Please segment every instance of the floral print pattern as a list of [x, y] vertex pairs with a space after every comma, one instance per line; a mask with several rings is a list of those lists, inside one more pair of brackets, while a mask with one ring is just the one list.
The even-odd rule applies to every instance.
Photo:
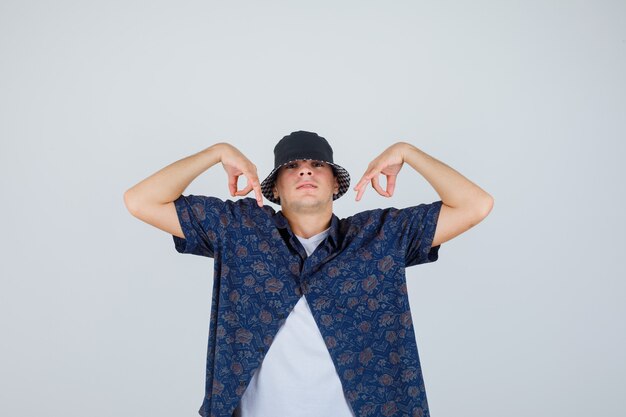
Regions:
[[437, 261], [440, 245], [431, 248], [442, 200], [401, 209], [391, 208], [363, 211], [342, 220], [333, 214], [328, 236], [309, 257], [281, 213], [268, 206], [258, 207], [254, 199], [225, 200], [201, 195], [180, 196], [174, 203], [185, 239], [172, 235], [177, 252], [214, 258], [214, 274], [206, 372], [205, 396], [199, 414], [204, 417], [231, 417], [255, 371], [261, 364], [276, 334], [299, 299], [304, 293], [340, 377], [345, 395], [357, 416], [430, 417], [407, 293], [405, 267]]

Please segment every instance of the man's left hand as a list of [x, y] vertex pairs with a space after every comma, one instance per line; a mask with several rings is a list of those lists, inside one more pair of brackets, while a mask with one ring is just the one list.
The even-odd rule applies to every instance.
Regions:
[[[404, 151], [408, 144], [403, 142], [398, 142], [388, 148], [370, 163], [364, 175], [354, 188], [357, 193], [356, 202], [360, 200], [369, 182], [371, 182], [372, 186], [381, 196], [388, 197], [392, 197], [395, 186], [397, 176], [404, 163]], [[387, 191], [383, 190], [379, 182], [379, 175], [386, 175]]]

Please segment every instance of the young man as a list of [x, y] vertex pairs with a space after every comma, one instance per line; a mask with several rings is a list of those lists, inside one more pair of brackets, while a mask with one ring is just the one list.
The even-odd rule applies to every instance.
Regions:
[[[404, 267], [437, 261], [440, 245], [478, 224], [491, 210], [494, 198], [462, 175], [408, 143], [397, 142], [372, 161], [354, 189], [359, 202], [369, 182], [385, 198], [393, 195], [396, 177], [405, 162], [417, 171], [436, 189], [442, 200], [401, 209], [390, 208], [364, 211], [340, 220], [333, 213], [333, 202], [349, 189], [350, 177], [346, 170], [334, 162], [332, 148], [325, 139], [313, 132], [297, 131], [282, 138], [274, 149], [275, 168], [261, 184], [254, 165], [234, 147], [222, 142], [166, 167], [129, 189], [124, 196], [129, 211], [136, 217], [173, 235], [176, 251], [214, 258], [214, 277], [206, 374], [206, 394], [199, 412], [201, 416], [412, 416], [428, 417], [429, 411], [407, 295]], [[181, 194], [193, 179], [220, 161], [227, 173], [231, 196], [243, 196], [254, 190], [255, 198], [232, 200]], [[279, 212], [263, 204], [263, 196], [282, 207]], [[237, 190], [238, 178], [243, 175], [249, 180], [245, 189]], [[378, 179], [380, 174], [387, 176], [387, 190], [382, 189]]]

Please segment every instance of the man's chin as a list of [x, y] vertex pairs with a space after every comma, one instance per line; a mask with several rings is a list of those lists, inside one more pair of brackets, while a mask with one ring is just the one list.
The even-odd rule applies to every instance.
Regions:
[[287, 207], [292, 210], [304, 211], [307, 210], [318, 210], [325, 207], [327, 204], [332, 203], [332, 200], [326, 201], [316, 198], [312, 196], [303, 196], [294, 201], [288, 202], [287, 204], [283, 203], [283, 207]]

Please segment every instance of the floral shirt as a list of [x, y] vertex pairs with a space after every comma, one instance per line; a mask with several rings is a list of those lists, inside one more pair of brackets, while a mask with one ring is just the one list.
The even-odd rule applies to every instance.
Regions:
[[395, 416], [428, 417], [429, 411], [407, 293], [405, 267], [437, 261], [440, 245], [431, 248], [442, 201], [400, 209], [392, 208], [368, 210], [343, 219], [333, 214], [327, 238], [308, 256], [281, 212], [266, 205], [260, 208], [252, 197], [233, 201], [198, 195], [181, 196], [174, 201], [185, 239], [172, 235], [177, 252], [214, 258], [214, 274], [207, 358], [205, 395], [199, 414], [204, 417], [231, 417], [255, 371], [261, 364], [276, 334], [301, 296], [305, 295], [341, 380], [344, 392], [356, 416]]

